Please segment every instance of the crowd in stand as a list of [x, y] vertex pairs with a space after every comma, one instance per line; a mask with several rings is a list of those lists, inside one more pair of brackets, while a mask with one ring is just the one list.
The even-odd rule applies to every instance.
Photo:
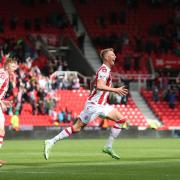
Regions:
[[23, 104], [27, 102], [31, 104], [32, 108], [32, 112], [34, 115], [41, 114], [51, 114], [51, 110], [55, 108], [57, 100], [58, 100], [54, 94], [56, 90], [61, 89], [73, 89], [74, 87], [74, 81], [79, 78], [75, 77], [70, 81], [69, 77], [67, 80], [65, 77], [56, 78], [52, 80], [49, 77], [43, 76], [40, 70], [37, 66], [28, 68], [25, 63], [21, 65], [17, 73], [17, 87], [13, 89], [9, 89], [10, 95], [14, 94], [13, 95], [14, 100], [15, 104], [13, 111], [15, 112], [15, 111], [21, 114], [21, 112]]
[[[53, 115], [56, 104], [58, 100], [55, 95], [56, 90], [61, 89], [80, 89], [79, 79], [76, 74], [71, 73], [67, 76], [64, 75], [60, 76], [56, 76], [51, 78], [50, 74], [46, 73], [46, 77], [41, 71], [38, 66], [33, 66], [33, 62], [39, 55], [37, 51], [28, 44], [22, 39], [17, 40], [13, 39], [2, 39], [1, 44], [1, 51], [5, 53], [10, 52], [10, 57], [16, 57], [20, 65], [19, 69], [17, 70], [16, 85], [14, 89], [10, 81], [9, 89], [7, 95], [7, 97], [14, 100], [14, 104], [13, 108], [8, 109], [7, 113], [10, 115], [15, 114], [21, 114], [23, 107], [24, 103], [29, 103], [32, 108], [32, 115], [38, 115], [40, 114], [45, 115]], [[64, 63], [59, 59], [57, 58], [48, 62], [48, 68], [52, 68], [52, 72], [57, 71], [63, 71], [68, 70], [68, 66], [66, 62], [64, 66]], [[66, 109], [68, 116], [64, 115], [64, 118], [59, 121], [65, 121], [69, 120], [69, 117], [72, 112], [68, 112]]]
[[[16, 36], [9, 37], [2, 34], [0, 37], [0, 51], [6, 54], [10, 54], [10, 57], [15, 57], [18, 61], [20, 63], [20, 67], [17, 72], [16, 83], [16, 88], [12, 88], [11, 82], [8, 90], [7, 97], [14, 100], [14, 105], [12, 108], [8, 109], [7, 114], [11, 115], [14, 114], [21, 114], [23, 110], [23, 105], [28, 103], [32, 106], [32, 115], [49, 115], [53, 116], [54, 110], [56, 106], [58, 100], [53, 93], [54, 93], [59, 89], [76, 89], [80, 88], [79, 78], [72, 74], [68, 76], [57, 76], [50, 80], [50, 75], [55, 71], [65, 71], [69, 70], [67, 62], [64, 58], [58, 57], [52, 58], [44, 57], [38, 42], [38, 40], [35, 46], [30, 43], [27, 39], [29, 37], [18, 38], [18, 40]], [[26, 30], [41, 30], [45, 28], [53, 27], [62, 29], [69, 26], [69, 22], [65, 14], [60, 11], [51, 10], [43, 16], [23, 17], [19, 16], [18, 12], [11, 14], [8, 19], [0, 15], [0, 33], [6, 32], [7, 29], [10, 29], [15, 32], [19, 27]], [[61, 3], [57, 0], [19, 0], [20, 4], [26, 8], [32, 7], [37, 9], [43, 7], [51, 2], [56, 3]], [[60, 121], [66, 121], [66, 116], [69, 120], [70, 113], [66, 108], [66, 110], [68, 117], [65, 112], [64, 119]], [[39, 63], [44, 67], [42, 68], [35, 65], [40, 62], [43, 57], [45, 61], [43, 63]]]
[[[32, 18], [28, 17], [21, 18], [15, 13], [10, 16], [9, 19], [6, 19], [2, 16], [0, 16], [0, 32], [2, 33], [6, 31], [6, 27], [5, 24], [9, 24], [9, 28], [13, 31], [15, 31], [16, 30], [18, 26], [24, 27], [25, 30], [33, 30], [38, 31], [44, 29], [42, 28], [54, 27], [58, 28], [63, 29], [69, 26], [70, 25], [68, 19], [64, 13], [57, 11], [50, 11], [50, 12], [44, 15], [44, 17], [37, 16]], [[20, 2], [22, 6], [29, 7], [37, 8], [41, 8], [41, 5], [47, 4], [51, 3], [51, 0], [21, 0]], [[57, 4], [58, 3], [60, 2], [57, 0]]]
[[[104, 33], [93, 38], [94, 45], [99, 48], [113, 47], [118, 54], [120, 52], [123, 63], [124, 70], [131, 70], [133, 65], [134, 70], [140, 70], [140, 64], [143, 57], [144, 56], [150, 57], [154, 55], [159, 59], [163, 59], [163, 55], [171, 54], [180, 57], [180, 1], [152, 0], [147, 0], [149, 8], [159, 8], [166, 7], [174, 9], [173, 16], [168, 18], [165, 23], [155, 23], [151, 25], [146, 33], [138, 31], [134, 34], [129, 35], [127, 31], [120, 29], [119, 33], [113, 32], [113, 31], [109, 34]], [[159, 72], [159, 75], [157, 72], [155, 79], [148, 82], [148, 89], [153, 90], [153, 100], [157, 102], [158, 101], [163, 100], [168, 102], [170, 108], [176, 108], [176, 101], [180, 100], [180, 83], [179, 81], [180, 75], [175, 74], [174, 77], [177, 76], [177, 79], [171, 79], [170, 73], [163, 73]], [[125, 2], [126, 7], [123, 11], [122, 7], [119, 12], [113, 10], [99, 16], [96, 20], [97, 25], [100, 29], [104, 29], [109, 28], [109, 26], [119, 27], [127, 24], [128, 16], [128, 11], [130, 7], [132, 11], [132, 9], [136, 11], [141, 1], [135, 0], [127, 0]], [[88, 4], [88, 1], [84, 1], [87, 2], [83, 4]]]
[[[118, 34], [112, 31], [109, 35], [105, 33], [92, 38], [95, 45], [99, 48], [113, 47], [119, 53], [123, 55], [123, 65], [125, 70], [130, 70], [134, 61], [134, 70], [139, 70], [139, 65], [141, 61], [143, 56], [148, 55], [148, 56], [155, 55], [160, 58], [164, 55], [168, 54], [172, 54], [176, 56], [180, 56], [180, 5], [179, 1], [171, 1], [153, 0], [151, 1], [146, 1], [150, 3], [151, 8], [160, 8], [167, 5], [174, 9], [174, 15], [168, 19], [167, 19], [166, 23], [155, 23], [150, 26], [148, 31], [146, 35], [141, 32], [137, 30], [136, 34], [130, 36], [127, 31], [120, 29]], [[127, 24], [127, 17], [128, 9], [122, 10], [119, 13], [115, 12], [109, 12], [109, 14], [105, 16], [104, 14], [100, 16], [96, 19], [96, 23], [98, 24], [100, 29], [106, 29], [106, 27], [115, 25], [120, 24]], [[127, 0], [127, 5], [130, 3], [135, 10], [138, 6], [138, 0]]]
[[[6, 54], [10, 52], [10, 55], [17, 58], [20, 64], [20, 67], [17, 72], [17, 86], [13, 90], [11, 83], [8, 94], [6, 95], [14, 99], [14, 104], [13, 108], [9, 109], [7, 113], [10, 114], [14, 113], [17, 114], [21, 114], [23, 105], [25, 103], [31, 104], [32, 108], [32, 114], [36, 115], [39, 114], [45, 114], [53, 116], [54, 121], [58, 120], [60, 122], [68, 122], [73, 117], [73, 113], [67, 109], [63, 109], [59, 112], [55, 111], [57, 101], [58, 101], [54, 94], [57, 89], [79, 89], [80, 87], [78, 76], [71, 74], [67, 77], [63, 76], [58, 76], [51, 79], [48, 77], [55, 71], [67, 71], [69, 68], [66, 60], [57, 57], [48, 61], [42, 70], [35, 66], [33, 66], [34, 59], [37, 59], [40, 55], [39, 49], [33, 47], [22, 38], [18, 39], [0, 37], [0, 49]], [[155, 53], [159, 54], [172, 52], [178, 56], [180, 51], [180, 12], [179, 8], [175, 8], [175, 16], [166, 24], [159, 24], [153, 25], [149, 30], [149, 37], [145, 39], [138, 34], [131, 40], [127, 32], [123, 32], [119, 35], [112, 32], [112, 34], [108, 36], [105, 35], [97, 37], [93, 40], [96, 45], [103, 48], [108, 47], [114, 47], [116, 51], [125, 53], [124, 60], [124, 69], [127, 70], [131, 69], [132, 59], [133, 59], [135, 66], [134, 65], [135, 70], [139, 70], [141, 58], [144, 53], [150, 54]], [[168, 101], [170, 108], [175, 108], [175, 101], [180, 98], [180, 87], [179, 83], [180, 75], [178, 75], [176, 81], [169, 81], [168, 76], [162, 75], [156, 77], [150, 89], [153, 90], [153, 97], [154, 101], [160, 101], [159, 92], [163, 90], [162, 100]], [[26, 18], [24, 20], [24, 25], [25, 29], [30, 29], [34, 27], [37, 29], [41, 29], [41, 24], [46, 23], [58, 27], [63, 28], [67, 26], [68, 22], [65, 16], [56, 12], [43, 19], [37, 18], [33, 20]], [[113, 12], [110, 12], [109, 17], [109, 21], [112, 25], [117, 23], [126, 24], [127, 11], [121, 11], [119, 15]], [[15, 30], [18, 23], [18, 18], [14, 14], [9, 21], [11, 29]], [[48, 0], [41, 1], [23, 0], [21, 2], [25, 5], [34, 5], [30, 3], [48, 3]], [[103, 16], [98, 18], [97, 23], [103, 28], [105, 28], [107, 19]], [[134, 8], [138, 5], [138, 1], [129, 0], [130, 5]], [[4, 32], [4, 23], [2, 18], [0, 18], [0, 31]], [[160, 7], [161, 5], [160, 1], [157, 0], [151, 5]], [[158, 43], [153, 41], [153, 37], [159, 37]], [[123, 104], [127, 104], [127, 99], [125, 99]], [[86, 3], [86, 1], [82, 0], [82, 3]], [[161, 81], [159, 80], [161, 76]]]
[[52, 121], [54, 125], [58, 125], [60, 123], [69, 123], [75, 121], [77, 117], [78, 116], [71, 111], [66, 108], [64, 109], [59, 110], [61, 111], [52, 111], [51, 115], [52, 117]]
[[166, 101], [168, 103], [169, 107], [169, 108], [174, 109], [176, 106], [176, 101], [180, 101], [180, 72], [177, 76], [176, 79], [172, 79], [169, 74], [169, 73], [162, 73], [159, 75], [160, 74], [156, 74], [156, 76], [154, 80], [152, 81], [150, 87], [148, 84], [148, 89], [153, 91], [152, 96], [153, 101], [158, 102], [162, 101]]

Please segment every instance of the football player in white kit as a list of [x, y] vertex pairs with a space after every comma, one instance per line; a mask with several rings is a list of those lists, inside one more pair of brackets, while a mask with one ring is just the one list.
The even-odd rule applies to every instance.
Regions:
[[[3, 68], [0, 68], [0, 149], [2, 148], [4, 135], [5, 135], [5, 130], [4, 126], [5, 120], [4, 116], [3, 111], [6, 111], [8, 107], [12, 106], [12, 101], [5, 100], [4, 97], [8, 89], [9, 83], [10, 80], [13, 84], [15, 84], [11, 81], [14, 81], [14, 76], [15, 76], [14, 72], [18, 67], [17, 61], [15, 59], [9, 58], [4, 62]], [[6, 162], [2, 160], [1, 160], [0, 161], [0, 167]]]
[[107, 99], [109, 95], [110, 92], [118, 93], [117, 94], [122, 96], [127, 95], [128, 91], [124, 86], [116, 88], [113, 88], [112, 86], [111, 71], [111, 67], [114, 65], [116, 57], [113, 49], [112, 48], [108, 48], [101, 51], [100, 55], [103, 61], [103, 62], [102, 66], [98, 69], [93, 85], [93, 89], [87, 100], [85, 105], [84, 108], [80, 114], [78, 119], [73, 126], [66, 128], [63, 130], [57, 135], [51, 139], [45, 140], [44, 151], [44, 156], [46, 160], [49, 158], [49, 151], [56, 142], [70, 136], [73, 132], [74, 133], [78, 132], [91, 121], [95, 119], [97, 116], [108, 119], [116, 122], [114, 126], [111, 130], [110, 136], [106, 145], [103, 149], [103, 152], [109, 154], [112, 158], [119, 159], [119, 156], [112, 150], [112, 146], [113, 140], [117, 137], [121, 130], [121, 124], [125, 123], [127, 121], [126, 120], [121, 114], [118, 110], [107, 104]]

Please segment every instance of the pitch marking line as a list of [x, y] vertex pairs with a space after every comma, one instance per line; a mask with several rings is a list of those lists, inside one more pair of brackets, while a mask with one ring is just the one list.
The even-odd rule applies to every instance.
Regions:
[[[57, 171], [40, 171], [42, 172], [36, 171], [30, 171], [24, 172], [20, 171], [4, 170], [0, 170], [0, 173], [9, 173], [11, 172], [19, 174], [62, 174], [61, 172]], [[144, 174], [142, 175], [141, 173], [137, 174], [133, 174], [127, 173], [129, 174], [117, 173], [110, 173], [109, 171], [108, 175], [109, 175], [113, 174], [112, 175], [116, 174], [120, 176], [142, 176], [146, 177], [147, 176], [155, 177], [158, 175], [148, 174]], [[159, 175], [157, 176], [166, 177], [180, 177], [180, 175], [178, 174], [161, 174], [163, 175]], [[85, 173], [87, 172], [71, 172], [71, 174], [76, 175], [84, 175], [89, 174], [89, 172]], [[104, 175], [104, 173], [98, 172], [94, 173], [97, 175]]]

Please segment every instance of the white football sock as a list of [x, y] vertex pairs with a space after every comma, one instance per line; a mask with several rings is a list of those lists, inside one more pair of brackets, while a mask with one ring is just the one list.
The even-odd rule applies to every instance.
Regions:
[[113, 144], [115, 138], [117, 138], [121, 131], [121, 128], [119, 128], [118, 124], [115, 124], [111, 129], [111, 131], [109, 137], [105, 146], [106, 147], [112, 148]]
[[111, 129], [111, 133], [114, 138], [117, 138], [120, 133], [122, 129], [120, 128], [118, 123], [116, 123]]
[[110, 136], [109, 136], [105, 146], [106, 147], [112, 148], [113, 140], [114, 142], [114, 138], [110, 133]]
[[55, 138], [50, 139], [53, 144], [54, 144], [58, 141], [70, 136], [73, 132], [73, 131], [72, 127], [67, 127], [69, 128], [66, 128], [59, 133], [59, 134], [54, 137]]

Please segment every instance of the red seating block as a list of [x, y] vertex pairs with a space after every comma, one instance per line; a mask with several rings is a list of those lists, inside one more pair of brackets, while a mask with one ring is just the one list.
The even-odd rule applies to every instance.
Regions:
[[[170, 127], [174, 127], [178, 126], [179, 128], [180, 124], [180, 102], [176, 102], [176, 106], [175, 109], [173, 109], [169, 108], [168, 103], [163, 101], [155, 102], [152, 99], [152, 92], [142, 89], [141, 92], [141, 94], [144, 98], [149, 106], [158, 118], [162, 121], [163, 125], [163, 128], [161, 128], [162, 130], [167, 129]], [[159, 95], [161, 96], [161, 92]]]

